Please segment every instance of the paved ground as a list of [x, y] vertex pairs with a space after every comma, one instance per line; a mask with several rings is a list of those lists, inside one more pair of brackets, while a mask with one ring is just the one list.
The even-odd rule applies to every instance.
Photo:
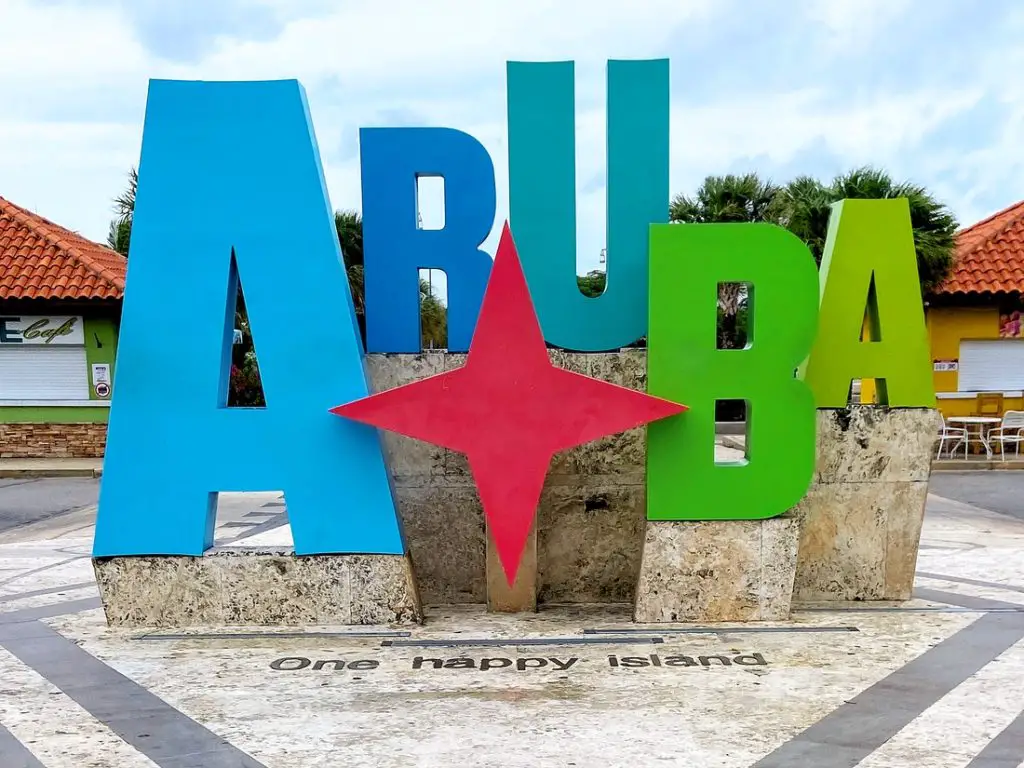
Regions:
[[[0, 479], [0, 532], [19, 526], [95, 505], [97, 500], [99, 480], [82, 478], [50, 478], [46, 479]], [[995, 472], [957, 472], [948, 471], [933, 473], [930, 488], [936, 495], [1024, 519], [1024, 472], [1013, 471]]]
[[937, 472], [932, 475], [930, 486], [931, 492], [937, 495], [995, 511], [1024, 520], [1024, 472], [1013, 471], [1005, 472], [996, 472]]
[[41, 479], [20, 478], [16, 479], [0, 479], [0, 532], [6, 530], [95, 505], [98, 492], [98, 480], [90, 478], [53, 478]]
[[77, 458], [55, 457], [53, 458], [0, 458], [0, 479], [23, 478], [74, 477], [97, 478], [102, 474], [103, 458]]
[[[0, 768], [239, 768], [423, 767], [510, 768], [677, 766], [719, 768], [1022, 768], [1024, 759], [1024, 521], [942, 496], [931, 496], [918, 566], [917, 599], [908, 605], [798, 611], [791, 622], [734, 627], [636, 627], [623, 609], [550, 609], [528, 619], [494, 618], [477, 609], [431, 609], [426, 626], [413, 629], [321, 627], [263, 632], [220, 630], [151, 633], [108, 630], [99, 609], [89, 558], [90, 507], [12, 529], [0, 535]], [[225, 494], [216, 539], [238, 545], [287, 532], [279, 496]], [[1012, 506], [1014, 486], [1007, 486], [993, 501]]]
[[[59, 531], [63, 535], [90, 530], [95, 521], [100, 479], [67, 477], [63, 478], [40, 478], [0, 479], [0, 542], [29, 539], [38, 536], [51, 536]], [[284, 505], [278, 492], [249, 494], [222, 494], [218, 501], [217, 518], [221, 543], [281, 526], [285, 521]]]

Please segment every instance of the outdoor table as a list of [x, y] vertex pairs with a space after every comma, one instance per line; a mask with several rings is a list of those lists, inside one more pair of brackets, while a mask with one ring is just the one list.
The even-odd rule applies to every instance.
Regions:
[[1001, 423], [1001, 419], [997, 417], [964, 416], [960, 417], [950, 417], [945, 420], [952, 424], [961, 424], [965, 426], [967, 437], [967, 450], [969, 450], [972, 426], [977, 425], [977, 440], [985, 450], [987, 457], [992, 459], [992, 451], [991, 446], [988, 440], [988, 431], [995, 425]]

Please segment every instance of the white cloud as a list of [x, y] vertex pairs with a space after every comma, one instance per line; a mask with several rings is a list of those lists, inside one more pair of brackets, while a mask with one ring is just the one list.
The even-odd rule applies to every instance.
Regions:
[[[580, 266], [592, 269], [604, 244], [605, 191], [587, 184], [605, 175], [605, 63], [607, 59], [677, 57], [688, 41], [730, 40], [704, 72], [673, 68], [674, 83], [697, 83], [723, 69], [744, 74], [750, 86], [741, 92], [682, 91], [672, 109], [671, 191], [691, 190], [705, 174], [723, 172], [738, 161], [760, 170], [791, 166], [812, 150], [826, 152], [844, 167], [870, 162], [891, 167], [945, 194], [965, 219], [976, 214], [997, 183], [1018, 196], [1017, 178], [1024, 172], [1024, 86], [1014, 86], [1007, 49], [996, 47], [962, 55], [976, 70], [965, 80], [900, 83], [896, 73], [881, 87], [837, 95], [826, 74], [794, 72], [790, 85], [758, 88], [762, 74], [771, 74], [776, 61], [746, 60], [742, 35], [730, 35], [744, 4], [725, 0], [645, 0], [633, 4], [600, 0], [452, 0], [330, 3], [259, 0], [280, 22], [277, 33], [261, 41], [240, 39], [241, 31], [218, 33], [198, 61], [175, 63], [145, 48], [137, 26], [139, 14], [166, 10], [162, 4], [134, 5], [129, 17], [122, 2], [59, 2], [42, 5], [28, 0], [1, 0], [0, 24], [9, 29], [46, 30], [45, 36], [7, 35], [0, 51], [0, 194], [99, 240], [105, 237], [112, 198], [122, 190], [128, 168], [137, 161], [148, 78], [223, 79], [299, 78], [306, 86], [333, 204], [359, 207], [358, 159], [338, 149], [354, 146], [357, 127], [386, 123], [394, 111], [472, 133], [487, 147], [495, 164], [499, 210], [491, 248], [507, 209], [505, 60], [576, 60], [578, 225]], [[906, 25], [933, 0], [791, 0], [789, 13], [779, 12], [779, 29], [801, 25], [823, 73], [831, 61], [857, 72], [858, 58], [884, 62], [886, 46], [914, 43]], [[931, 133], [993, 92], [1003, 98], [1004, 123], [996, 141], [984, 147], [968, 133], [940, 151], [922, 150]]]
[[852, 164], [867, 162], [883, 163], [914, 145], [943, 121], [975, 104], [981, 94], [974, 90], [955, 92], [924, 90], [907, 93], [880, 93], [872, 98], [853, 101], [837, 101], [818, 90], [803, 90], [702, 106], [690, 105], [677, 106], [673, 111], [673, 160], [677, 169], [705, 166], [710, 173], [738, 158], [764, 157], [779, 163], [790, 162], [804, 147], [819, 141]]
[[13, 84], [32, 84], [46, 88], [59, 88], [76, 83], [85, 84], [121, 75], [143, 65], [147, 59], [145, 53], [133, 39], [133, 33], [123, 16], [115, 8], [99, 6], [42, 5], [24, 0], [4, 0], [0, 21], [5, 32], [0, 51], [0, 81], [5, 89]]
[[911, 0], [806, 0], [799, 5], [809, 20], [819, 24], [819, 32], [812, 38], [816, 46], [834, 55], [864, 52], [878, 31], [904, 16], [912, 4]]
[[238, 44], [225, 48], [203, 62], [203, 70], [212, 78], [299, 77], [303, 78], [338, 77], [350, 82], [393, 86], [403, 93], [413, 84], [435, 79], [452, 81], [489, 72], [494, 79], [503, 76], [505, 59], [572, 59], [602, 63], [606, 58], [650, 56], [664, 46], [674, 26], [709, 10], [713, 0], [648, 0], [637, 4], [570, 0], [520, 0], [515, 3], [472, 0], [394, 0], [386, 4], [351, 4], [328, 17], [292, 22], [275, 41]]

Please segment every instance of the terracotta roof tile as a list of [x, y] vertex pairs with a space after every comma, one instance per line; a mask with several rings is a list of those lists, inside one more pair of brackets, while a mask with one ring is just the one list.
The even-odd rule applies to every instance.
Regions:
[[991, 216], [957, 234], [956, 262], [953, 272], [944, 284], [935, 290], [935, 294], [962, 294], [1024, 292], [1024, 200]]
[[127, 259], [111, 249], [88, 240], [44, 218], [19, 207], [0, 197], [0, 299], [44, 298], [59, 299], [118, 299], [123, 297]]

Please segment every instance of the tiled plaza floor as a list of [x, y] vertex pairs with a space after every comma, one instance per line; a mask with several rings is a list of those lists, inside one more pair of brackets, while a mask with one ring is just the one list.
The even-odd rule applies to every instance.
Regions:
[[[844, 610], [805, 608], [784, 624], [702, 628], [635, 627], [622, 610], [552, 609], [527, 619], [493, 618], [476, 609], [431, 610], [427, 624], [406, 633], [383, 628], [320, 627], [297, 631], [152, 633], [107, 630], [97, 600], [89, 557], [91, 527], [81, 519], [56, 521], [0, 537], [0, 764], [1, 768], [172, 767], [452, 766], [456, 768], [690, 766], [694, 768], [1020, 768], [1024, 761], [1024, 524], [1015, 519], [932, 496], [919, 561], [917, 601], [901, 606], [856, 605]], [[235, 501], [253, 506], [217, 533], [241, 541], [281, 524], [279, 501], [260, 498]]]

